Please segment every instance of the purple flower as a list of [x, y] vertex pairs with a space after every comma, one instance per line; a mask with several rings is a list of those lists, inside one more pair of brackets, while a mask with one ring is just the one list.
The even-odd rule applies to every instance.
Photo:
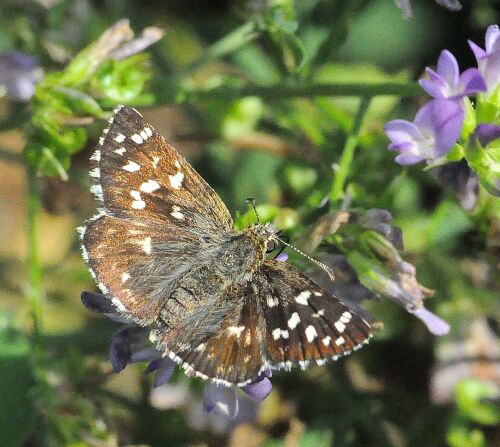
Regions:
[[[158, 387], [169, 381], [176, 367], [174, 362], [152, 346], [149, 340], [148, 330], [137, 325], [120, 315], [104, 295], [90, 292], [82, 292], [81, 299], [85, 307], [95, 312], [104, 314], [112, 320], [127, 323], [114, 334], [110, 344], [110, 361], [116, 373], [122, 371], [128, 364], [142, 362], [149, 362], [144, 374], [155, 373], [154, 387]], [[208, 412], [212, 412], [231, 418], [237, 415], [239, 406], [236, 387], [227, 387], [208, 382], [205, 387], [204, 394], [204, 409]], [[269, 379], [271, 371], [264, 371], [264, 375], [256, 381], [242, 388], [245, 393], [253, 399], [260, 402], [266, 398], [273, 388]], [[285, 259], [287, 258], [286, 254], [282, 254]]]
[[484, 50], [473, 42], [469, 40], [469, 45], [473, 52], [476, 58], [479, 70], [485, 81], [488, 93], [492, 93], [500, 83], [500, 30], [498, 25], [492, 25], [487, 28], [485, 43], [485, 48]]
[[27, 101], [31, 98], [35, 91], [35, 84], [43, 78], [43, 70], [38, 66], [36, 58], [24, 53], [15, 52], [0, 54], [0, 85], [4, 85], [8, 96], [15, 100], [22, 101]]
[[485, 147], [491, 142], [495, 140], [500, 138], [500, 126], [491, 124], [479, 124], [475, 130], [475, 134], [479, 141], [481, 146]]
[[423, 160], [434, 160], [446, 155], [459, 138], [463, 123], [464, 115], [458, 101], [446, 99], [434, 99], [422, 107], [416, 115], [413, 123], [405, 120], [399, 119], [388, 122], [383, 129], [391, 141], [389, 149], [400, 153], [395, 160], [400, 165], [409, 165], [417, 163]]
[[438, 336], [442, 336], [448, 334], [450, 329], [450, 325], [439, 317], [422, 306], [415, 309], [406, 309], [411, 313], [422, 321], [427, 327], [429, 331], [433, 334]]
[[422, 79], [418, 82], [424, 90], [431, 96], [437, 99], [458, 99], [466, 96], [473, 95], [481, 91], [485, 91], [486, 87], [485, 83], [478, 69], [474, 68], [467, 69], [461, 75], [459, 72], [459, 67], [456, 59], [452, 53], [447, 50], [443, 50], [440, 55], [437, 66], [437, 72], [427, 67], [426, 71], [430, 79]]

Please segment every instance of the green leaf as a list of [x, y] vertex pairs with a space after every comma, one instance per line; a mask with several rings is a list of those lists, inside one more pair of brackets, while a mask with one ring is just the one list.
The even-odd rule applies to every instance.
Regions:
[[[0, 327], [0, 416], [0, 445], [12, 447], [22, 446], [35, 427], [35, 415], [31, 395], [34, 382], [31, 372], [29, 355], [30, 351], [28, 342], [24, 336], [10, 327]], [[5, 326], [2, 320], [0, 326]], [[0, 314], [0, 319], [5, 317]]]
[[494, 384], [473, 379], [465, 379], [458, 383], [455, 392], [456, 401], [458, 408], [464, 416], [474, 422], [486, 425], [495, 425], [500, 423], [500, 409], [492, 403], [487, 402], [486, 400], [493, 400], [499, 396], [498, 388]]

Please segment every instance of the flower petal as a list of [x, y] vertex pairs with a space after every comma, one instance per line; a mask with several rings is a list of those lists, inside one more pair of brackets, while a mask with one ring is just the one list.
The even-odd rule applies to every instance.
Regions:
[[453, 54], [447, 50], [443, 50], [440, 55], [438, 61], [437, 68], [437, 72], [446, 82], [449, 86], [452, 91], [455, 89], [458, 84], [459, 76], [459, 69], [457, 61]]
[[129, 363], [147, 362], [145, 361], [150, 362], [157, 358], [161, 355], [159, 351], [153, 348], [148, 348], [150, 349], [145, 349], [134, 352], [131, 353], [130, 359]]
[[446, 155], [457, 141], [461, 133], [464, 117], [464, 112], [461, 107], [459, 101], [447, 100], [434, 100], [433, 103], [432, 115], [434, 120], [435, 132], [435, 142], [436, 140], [435, 150], [436, 158]]
[[117, 373], [121, 371], [126, 367], [129, 362], [131, 355], [130, 342], [130, 338], [129, 338], [131, 327], [123, 327], [116, 332], [113, 337], [110, 346], [110, 360], [114, 370]]
[[236, 387], [227, 387], [208, 382], [205, 386], [203, 397], [203, 407], [206, 412], [210, 412], [212, 411], [216, 414], [231, 418], [233, 418], [238, 414], [239, 405], [236, 393]]
[[288, 254], [284, 252], [283, 252], [274, 258], [274, 260], [282, 262], [286, 262], [288, 259]]
[[500, 50], [500, 31], [499, 26], [495, 24], [488, 27], [486, 34], [485, 41], [486, 54], [490, 54], [493, 52]]
[[500, 138], [500, 126], [495, 125], [491, 124], [480, 124], [475, 128], [475, 133], [480, 143], [483, 147], [487, 146], [490, 142]]
[[81, 294], [81, 301], [84, 306], [88, 309], [94, 312], [99, 313], [116, 313], [116, 309], [108, 298], [102, 294], [83, 291]]
[[476, 44], [470, 40], [468, 40], [468, 41], [469, 46], [473, 52], [475, 56], [477, 61], [479, 62], [479, 60], [486, 56], [486, 52], [480, 47]]
[[412, 165], [424, 160], [425, 160], [425, 158], [421, 156], [415, 155], [411, 155], [401, 154], [395, 157], [396, 164], [397, 163], [405, 166], [408, 165]]
[[154, 387], [158, 387], [164, 384], [169, 381], [172, 376], [174, 371], [175, 371], [176, 365], [173, 361], [168, 358], [163, 358], [159, 369], [155, 377], [154, 382]]
[[242, 388], [244, 392], [250, 396], [253, 399], [260, 402], [264, 400], [269, 394], [272, 390], [272, 384], [270, 380], [265, 376], [263, 379], [257, 382], [247, 385]]
[[444, 86], [439, 83], [432, 80], [426, 79], [420, 79], [418, 82], [424, 91], [434, 98], [444, 98], [447, 96], [448, 90], [446, 85]]
[[408, 311], [414, 315], [422, 321], [427, 327], [430, 332], [435, 335], [440, 336], [448, 334], [450, 329], [450, 325], [445, 321], [440, 318], [436, 315], [428, 310], [424, 307], [418, 307], [417, 309], [413, 310], [408, 309]]
[[484, 78], [488, 91], [489, 92], [493, 92], [497, 88], [500, 83], [500, 50], [494, 52], [490, 54], [485, 58], [480, 61], [480, 70]]
[[397, 144], [420, 139], [422, 138], [422, 134], [419, 128], [413, 123], [409, 121], [401, 119], [397, 119], [389, 122], [384, 126], [384, 131], [393, 144]]
[[459, 83], [459, 92], [464, 96], [472, 95], [481, 91], [486, 91], [486, 85], [484, 80], [481, 74], [478, 69], [474, 68], [469, 68], [463, 72], [460, 76]]

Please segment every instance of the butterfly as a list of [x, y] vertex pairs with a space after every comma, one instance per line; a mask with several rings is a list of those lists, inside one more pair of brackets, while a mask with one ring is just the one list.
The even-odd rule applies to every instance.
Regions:
[[320, 365], [350, 353], [365, 344], [371, 336], [370, 325], [343, 302], [288, 263], [266, 258], [268, 243], [275, 242], [278, 236], [274, 225], [258, 223], [241, 231], [235, 230], [230, 213], [220, 198], [187, 161], [154, 130], [135, 109], [122, 106], [116, 109], [91, 159], [91, 189], [100, 205], [99, 213], [88, 221], [81, 231], [83, 256], [100, 289], [122, 315], [149, 329], [151, 340], [162, 353], [181, 365], [187, 374], [229, 386], [243, 386], [256, 381], [269, 369], [289, 369], [294, 366], [307, 367], [310, 362]]

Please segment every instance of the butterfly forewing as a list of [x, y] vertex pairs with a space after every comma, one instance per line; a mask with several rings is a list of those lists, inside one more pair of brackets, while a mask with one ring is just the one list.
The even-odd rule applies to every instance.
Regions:
[[229, 212], [219, 197], [176, 150], [165, 141], [143, 118], [135, 109], [123, 107], [116, 110], [106, 131], [100, 141], [100, 145], [92, 157], [97, 164], [90, 172], [94, 184], [92, 188], [98, 199], [102, 201], [107, 212], [118, 217], [140, 221], [158, 221], [184, 227], [189, 226], [202, 229], [223, 231], [232, 229], [232, 220]]

